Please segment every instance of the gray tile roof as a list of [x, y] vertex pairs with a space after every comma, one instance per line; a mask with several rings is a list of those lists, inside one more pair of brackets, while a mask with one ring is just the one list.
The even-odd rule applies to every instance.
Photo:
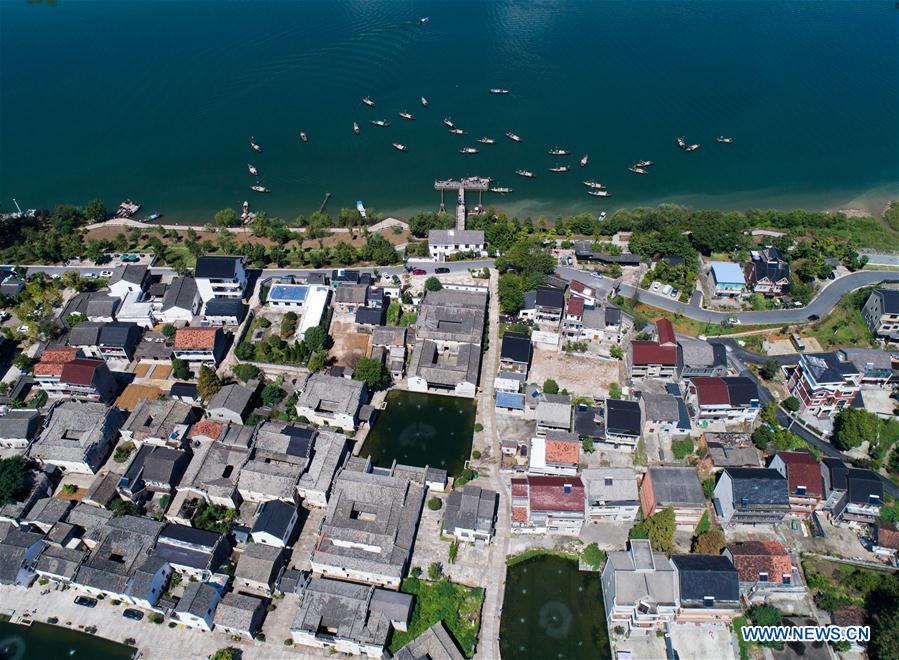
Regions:
[[143, 399], [139, 401], [123, 426], [122, 430], [133, 434], [136, 441], [142, 441], [149, 438], [159, 438], [165, 440], [180, 426], [189, 424], [193, 421], [195, 416], [191, 406], [176, 400], [169, 400]]
[[39, 556], [35, 566], [37, 571], [42, 572], [69, 579], [73, 578], [81, 564], [87, 556], [87, 552], [83, 550], [66, 548], [54, 545], [47, 545]]
[[108, 408], [104, 403], [66, 401], [53, 408], [49, 420], [39, 438], [35, 441], [30, 450], [32, 456], [44, 461], [53, 460], [79, 462], [84, 461], [89, 463], [98, 461], [106, 445], [118, 430], [124, 418], [122, 411], [116, 408]]
[[664, 553], [653, 552], [650, 541], [643, 539], [634, 539], [629, 542], [629, 550], [608, 552], [608, 565], [603, 572], [613, 571], [615, 587], [615, 603], [624, 606], [635, 606], [644, 601], [656, 604], [674, 606], [677, 602], [677, 577], [672, 563]]
[[49, 527], [64, 519], [73, 503], [68, 500], [63, 500], [51, 497], [47, 497], [38, 500], [31, 508], [25, 518], [26, 522]]
[[495, 491], [481, 488], [471, 484], [466, 484], [462, 490], [452, 490], [447, 499], [443, 525], [444, 533], [453, 534], [456, 529], [467, 530], [474, 530], [492, 535], [497, 506], [498, 495]]
[[393, 656], [394, 660], [463, 660], [464, 657], [458, 648], [442, 621], [438, 621], [400, 649]]
[[766, 505], [789, 505], [788, 482], [777, 470], [768, 468], [728, 468], [724, 471], [733, 478], [733, 502], [739, 504], [745, 498], [750, 506]]
[[198, 293], [197, 287], [194, 278], [187, 276], [176, 277], [169, 285], [163, 298], [162, 307], [163, 312], [173, 309], [178, 309], [191, 310], [197, 297]]
[[37, 543], [41, 543], [42, 535], [13, 529], [0, 543], [0, 583], [9, 584], [15, 584], [19, 570], [25, 560], [28, 549]]
[[36, 410], [18, 410], [12, 409], [7, 411], [4, 415], [0, 416], [0, 438], [17, 439], [29, 440], [33, 437], [37, 430], [41, 419], [40, 413]]
[[320, 429], [315, 436], [312, 452], [312, 456], [307, 468], [300, 478], [298, 485], [302, 497], [305, 492], [325, 493], [329, 491], [336, 472], [347, 447], [347, 437], [340, 433]]
[[362, 305], [367, 301], [368, 285], [362, 284], [342, 284], [336, 288], [334, 296], [335, 303], [345, 304]]
[[652, 487], [657, 507], [663, 508], [670, 505], [704, 506], [706, 500], [698, 476], [696, 468], [692, 467], [670, 466], [657, 466], [649, 468], [648, 474], [651, 478]]
[[479, 230], [437, 229], [431, 229], [428, 233], [428, 241], [429, 245], [483, 245], [485, 241], [484, 238], [484, 232]]
[[224, 386], [216, 393], [208, 403], [206, 408], [211, 417], [215, 417], [215, 410], [225, 410], [236, 414], [243, 418], [249, 411], [253, 399], [255, 395], [255, 388], [249, 387], [235, 383]]
[[353, 415], [362, 404], [366, 391], [364, 382], [334, 377], [326, 374], [316, 373], [309, 377], [297, 402], [297, 407], [306, 407], [316, 410], [322, 409], [335, 413], [343, 413]]
[[112, 593], [123, 593], [131, 576], [149, 555], [163, 524], [149, 519], [130, 516], [123, 516], [109, 520], [101, 531], [102, 539], [79, 570], [75, 579], [76, 583]]
[[255, 520], [251, 532], [256, 533], [266, 532], [278, 538], [283, 537], [289, 530], [294, 517], [297, 513], [297, 508], [293, 505], [280, 500], [271, 500], [260, 505], [260, 510]]
[[258, 622], [264, 615], [265, 610], [263, 600], [259, 598], [234, 592], [230, 592], [220, 602], [216, 610], [214, 619], [215, 625], [243, 631], [255, 632], [254, 629]]
[[250, 543], [241, 553], [235, 572], [237, 578], [270, 585], [274, 582], [284, 561], [284, 553], [281, 548], [257, 543]]
[[643, 402], [647, 421], [670, 422], [678, 422], [680, 417], [677, 399], [673, 396], [666, 394], [662, 394], [642, 393], [641, 398]]
[[219, 593], [214, 587], [207, 583], [201, 582], [190, 582], [185, 589], [183, 594], [174, 612], [180, 612], [187, 613], [200, 618], [206, 618], [207, 611], [216, 607], [219, 597]]
[[486, 294], [443, 289], [439, 291], [428, 291], [421, 305], [416, 324], [415, 332], [417, 341], [426, 340], [468, 343], [480, 345], [485, 321], [487, 298]]
[[581, 478], [585, 486], [588, 506], [599, 505], [629, 504], [636, 503], [639, 499], [636, 475], [634, 468], [625, 467], [621, 468], [609, 467], [605, 468], [594, 468], [583, 470]]
[[436, 343], [418, 338], [409, 363], [408, 374], [423, 378], [430, 384], [442, 385], [448, 387], [454, 387], [461, 383], [468, 383], [477, 384], [480, 365], [481, 351], [480, 346], [476, 344], [459, 344], [455, 350], [440, 352]]
[[123, 281], [133, 284], [142, 284], [147, 276], [149, 270], [147, 265], [129, 264], [128, 265], [120, 266], [115, 269], [113, 275], [109, 281], [110, 285]]

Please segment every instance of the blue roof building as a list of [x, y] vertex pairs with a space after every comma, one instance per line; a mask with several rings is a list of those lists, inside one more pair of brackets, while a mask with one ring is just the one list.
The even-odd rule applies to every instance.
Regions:
[[496, 408], [504, 408], [512, 410], [524, 410], [524, 395], [522, 394], [497, 391], [496, 394]]
[[710, 283], [714, 288], [716, 295], [728, 297], [739, 296], [745, 291], [746, 283], [745, 276], [742, 267], [738, 264], [727, 262], [712, 262], [710, 269]]
[[286, 284], [282, 283], [273, 285], [268, 292], [267, 300], [267, 304], [274, 307], [298, 310], [302, 309], [307, 297], [309, 290], [308, 285], [290, 284]]

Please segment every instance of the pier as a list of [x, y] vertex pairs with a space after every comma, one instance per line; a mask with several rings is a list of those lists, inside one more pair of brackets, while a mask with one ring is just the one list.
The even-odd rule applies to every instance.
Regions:
[[478, 206], [481, 206], [481, 194], [489, 189], [489, 179], [481, 177], [467, 177], [459, 180], [452, 179], [444, 180], [435, 180], [434, 189], [440, 191], [441, 195], [440, 211], [446, 211], [444, 195], [445, 191], [450, 190], [457, 192], [456, 218], [456, 229], [461, 230], [465, 229], [466, 210], [465, 191], [473, 191], [478, 193]]

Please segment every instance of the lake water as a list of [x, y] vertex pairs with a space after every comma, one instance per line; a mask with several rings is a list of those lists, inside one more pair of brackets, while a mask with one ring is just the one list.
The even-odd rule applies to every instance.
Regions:
[[579, 571], [577, 561], [546, 555], [536, 557], [507, 568], [500, 634], [501, 655], [505, 658], [545, 658], [597, 660], [610, 659], [611, 655], [605, 618], [600, 573]]
[[[290, 218], [316, 210], [328, 190], [332, 213], [362, 198], [370, 209], [403, 214], [437, 206], [434, 178], [475, 174], [490, 176], [515, 192], [487, 200], [509, 211], [535, 215], [672, 201], [707, 207], [877, 205], [884, 197], [899, 195], [899, 15], [891, 1], [741, 2], [735, 0], [535, 3], [478, 0], [289, 2], [283, 1], [59, 0], [55, 3], [4, 0], [0, 12], [0, 208], [49, 206], [101, 196], [111, 209], [128, 196], [171, 218], [209, 220], [214, 210], [249, 200], [256, 207]], [[604, 201], [589, 197], [581, 181], [589, 177], [605, 183], [614, 196]], [[247, 163], [254, 163], [271, 195], [251, 193]], [[642, 158], [656, 162], [649, 177], [632, 175], [626, 168]], [[680, 134], [703, 147], [683, 154], [674, 144]], [[448, 115], [469, 134], [452, 136], [440, 122]], [[573, 172], [553, 175], [547, 169], [559, 161], [572, 164]], [[569, 159], [546, 155], [554, 145], [571, 150]], [[513, 175], [517, 168], [535, 171], [532, 181]], [[248, 148], [251, 134], [264, 149], [259, 155]], [[490, 87], [509, 88], [507, 96], [489, 96]], [[462, 146], [479, 146], [478, 155], [460, 155]], [[476, 145], [479, 136], [495, 137], [496, 145]], [[511, 130], [525, 140], [517, 145], [503, 136]], [[715, 144], [721, 133], [734, 137], [732, 145]], [[389, 129], [368, 124], [374, 118], [390, 120]], [[591, 163], [582, 171], [576, 161], [587, 152]], [[397, 117], [403, 109], [417, 115], [414, 122]], [[365, 94], [376, 100], [373, 110], [360, 103]], [[393, 141], [409, 146], [406, 154], [393, 149]]]
[[46, 659], [69, 658], [73, 660], [131, 660], [136, 649], [112, 641], [66, 628], [40, 623], [25, 626], [0, 622], [0, 660]]
[[460, 474], [471, 452], [476, 405], [472, 399], [402, 391], [390, 391], [386, 398], [387, 406], [380, 414], [369, 434], [361, 451], [361, 455], [370, 456], [375, 466], [390, 467], [394, 461], [403, 464], [422, 467], [429, 466], [446, 470], [452, 477]]

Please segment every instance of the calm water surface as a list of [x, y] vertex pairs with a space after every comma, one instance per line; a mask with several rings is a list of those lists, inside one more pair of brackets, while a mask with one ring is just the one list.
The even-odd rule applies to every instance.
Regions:
[[70, 658], [74, 660], [131, 660], [136, 649], [115, 642], [66, 628], [39, 623], [25, 626], [8, 623], [0, 623], [0, 660], [47, 659]]
[[[471, 174], [489, 175], [515, 192], [488, 200], [509, 210], [536, 215], [667, 201], [728, 208], [777, 205], [821, 208], [899, 195], [899, 16], [893, 0], [797, 2], [677, 1], [530, 3], [470, 0], [407, 2], [361, 0], [329, 2], [166, 0], [59, 0], [54, 4], [0, 0], [0, 208], [35, 207], [102, 196], [110, 208], [128, 195], [171, 218], [205, 220], [216, 210], [248, 199], [255, 206], [289, 218], [317, 209], [326, 191], [332, 191], [331, 212], [363, 199], [369, 208], [399, 214], [436, 207], [433, 178]], [[605, 182], [614, 197], [604, 201], [586, 196], [582, 179]], [[247, 162], [256, 165], [271, 195], [251, 193]], [[650, 176], [635, 176], [626, 169], [640, 158], [656, 161]], [[684, 154], [673, 143], [678, 135], [703, 145], [696, 153]], [[469, 134], [451, 136], [440, 122], [448, 115]], [[557, 145], [573, 152], [567, 160], [550, 157], [545, 152]], [[547, 172], [556, 162], [570, 162], [574, 171], [563, 175]], [[532, 181], [513, 175], [519, 167], [538, 174]], [[260, 155], [248, 149], [251, 134], [264, 147]], [[732, 146], [714, 143], [720, 133], [735, 137]], [[479, 146], [480, 155], [459, 155], [462, 146]], [[489, 96], [489, 87], [509, 88], [508, 96]], [[476, 145], [479, 136], [496, 137], [497, 145]], [[390, 120], [389, 129], [368, 124], [375, 117]], [[504, 138], [506, 130], [523, 136], [521, 145]], [[403, 109], [417, 116], [411, 123], [396, 116]], [[582, 171], [576, 160], [589, 152], [590, 164]], [[367, 94], [378, 104], [373, 110], [360, 102]], [[392, 141], [408, 145], [407, 154], [392, 149]], [[352, 121], [360, 122], [362, 135], [353, 135]]]

